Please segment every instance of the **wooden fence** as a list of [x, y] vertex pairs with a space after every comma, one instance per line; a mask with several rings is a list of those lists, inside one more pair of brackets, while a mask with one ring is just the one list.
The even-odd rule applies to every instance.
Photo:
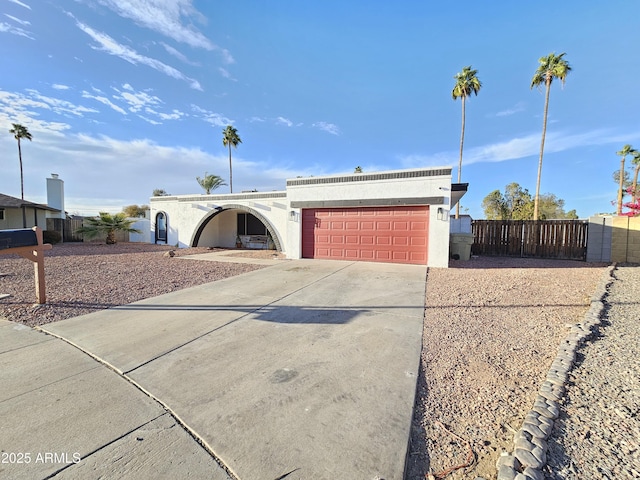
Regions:
[[76, 233], [76, 230], [82, 227], [83, 223], [83, 218], [69, 218], [65, 219], [55, 218], [47, 218], [47, 230], [53, 230], [59, 232], [63, 242], [83, 242], [83, 235]]
[[474, 220], [472, 224], [472, 232], [474, 236], [474, 242], [472, 246], [472, 255], [531, 257], [586, 260], [588, 221], [582, 220], [550, 220], [530, 221]]

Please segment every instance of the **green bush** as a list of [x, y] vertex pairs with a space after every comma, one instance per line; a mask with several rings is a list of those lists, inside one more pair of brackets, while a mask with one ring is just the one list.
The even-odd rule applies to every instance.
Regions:
[[62, 238], [61, 234], [57, 231], [53, 230], [44, 230], [43, 233], [43, 239], [44, 243], [55, 244], [61, 242]]

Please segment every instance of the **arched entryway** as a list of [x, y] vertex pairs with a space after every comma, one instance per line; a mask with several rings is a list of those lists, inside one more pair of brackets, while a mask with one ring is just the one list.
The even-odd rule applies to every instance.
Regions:
[[168, 222], [166, 212], [161, 211], [156, 214], [155, 219], [155, 243], [161, 242], [166, 244], [167, 242]]
[[[273, 242], [273, 248], [281, 253], [283, 243], [281, 235], [263, 214], [253, 208], [236, 204], [221, 206], [212, 211], [199, 222], [191, 239], [190, 246], [206, 246], [201, 242], [207, 238], [210, 244], [217, 241], [219, 245], [205, 245], [209, 246], [225, 246], [230, 247], [235, 246], [236, 239], [239, 235], [244, 240], [253, 238], [258, 239], [263, 236]], [[215, 225], [210, 223], [215, 219], [219, 219]]]

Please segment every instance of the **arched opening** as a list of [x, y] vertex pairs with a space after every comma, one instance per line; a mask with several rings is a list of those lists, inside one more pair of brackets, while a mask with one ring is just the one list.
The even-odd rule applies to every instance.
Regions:
[[165, 212], [160, 211], [156, 214], [155, 221], [155, 243], [162, 242], [166, 244], [167, 242], [167, 235], [168, 227], [167, 216]]
[[269, 248], [281, 252], [283, 243], [280, 234], [264, 215], [254, 209], [241, 205], [232, 204], [218, 207], [200, 221], [193, 235], [190, 245], [194, 247], [199, 246], [205, 246], [231, 248], [237, 248], [236, 241], [240, 240], [243, 248], [260, 249]]

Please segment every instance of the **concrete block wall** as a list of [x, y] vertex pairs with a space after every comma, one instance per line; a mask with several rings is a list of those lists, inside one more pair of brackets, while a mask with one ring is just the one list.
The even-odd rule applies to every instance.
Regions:
[[586, 262], [611, 262], [612, 236], [612, 231], [613, 217], [594, 216], [589, 218], [587, 249]]
[[611, 261], [616, 262], [640, 263], [640, 217], [626, 217], [621, 216], [613, 218], [612, 227], [612, 238]]

